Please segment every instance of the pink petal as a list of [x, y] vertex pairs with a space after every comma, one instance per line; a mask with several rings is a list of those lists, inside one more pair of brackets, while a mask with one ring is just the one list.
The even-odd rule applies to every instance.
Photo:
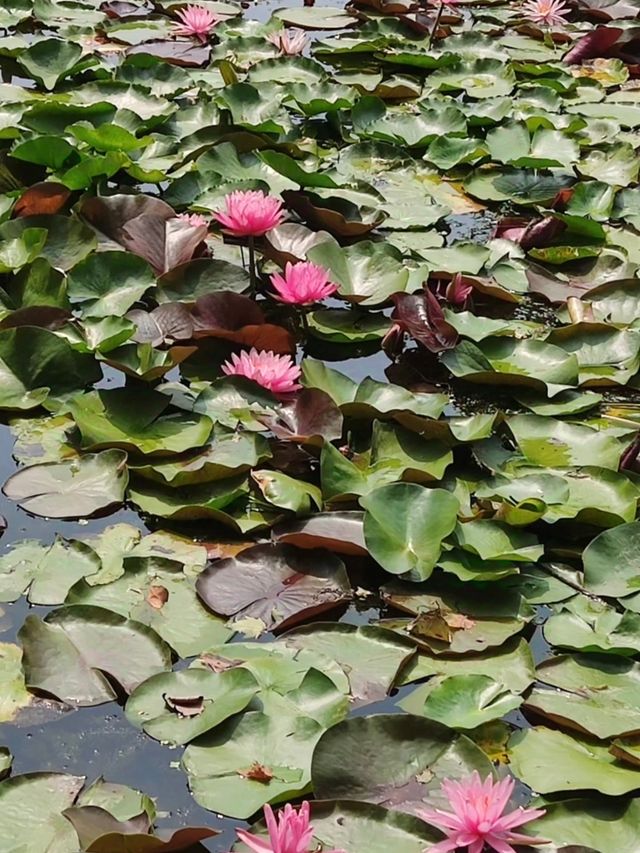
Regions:
[[485, 840], [497, 853], [516, 853], [512, 846], [498, 836], [488, 835]]
[[236, 834], [240, 840], [256, 853], [274, 853], [271, 844], [244, 830], [236, 829]]

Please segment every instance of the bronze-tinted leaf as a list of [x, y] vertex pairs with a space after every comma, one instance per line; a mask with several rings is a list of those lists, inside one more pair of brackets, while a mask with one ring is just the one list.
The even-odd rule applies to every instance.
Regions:
[[148, 604], [153, 608], [160, 610], [167, 602], [169, 598], [169, 592], [166, 587], [159, 585], [151, 585], [146, 599]]
[[269, 783], [274, 777], [274, 773], [269, 768], [258, 762], [254, 762], [250, 767], [245, 770], [239, 770], [238, 774], [244, 778], [247, 779], [265, 784]]
[[325, 550], [306, 551], [289, 545], [267, 544], [249, 548], [235, 557], [220, 561], [202, 573], [196, 583], [197, 592], [203, 602], [215, 612], [239, 620], [246, 618], [262, 620], [266, 630], [283, 629], [347, 601], [351, 598], [351, 589], [343, 562], [336, 556]]
[[139, 309], [130, 310], [125, 316], [137, 325], [137, 329], [132, 340], [138, 343], [149, 343], [153, 346], [158, 346], [164, 343], [170, 344], [176, 341], [189, 340], [193, 334], [193, 320], [190, 312], [186, 306], [181, 303], [166, 303], [149, 312]]
[[147, 835], [151, 827], [148, 814], [144, 812], [124, 821], [118, 820], [108, 811], [101, 807], [93, 805], [75, 806], [65, 809], [62, 813], [72, 824], [78, 836], [82, 849], [88, 849], [93, 841], [108, 833], [117, 833], [121, 835]]
[[207, 225], [192, 226], [188, 221], [179, 219], [171, 206], [159, 199], [150, 196], [117, 194], [112, 196], [87, 198], [80, 206], [79, 213], [102, 237], [109, 247], [115, 242], [127, 250], [147, 260], [158, 274], [164, 273], [192, 259], [207, 233]]
[[281, 326], [267, 323], [260, 307], [251, 298], [229, 291], [207, 294], [197, 299], [192, 312], [195, 338], [206, 337], [216, 337], [248, 347], [254, 347], [260, 350], [270, 350], [278, 354], [287, 354], [295, 351], [295, 339], [291, 332]]
[[24, 192], [14, 206], [14, 216], [19, 217], [24, 217], [45, 214], [57, 214], [64, 206], [71, 194], [70, 190], [60, 183], [44, 181], [33, 185]]
[[40, 327], [54, 331], [61, 328], [72, 316], [70, 312], [64, 309], [53, 306], [28, 306], [14, 311], [6, 316], [0, 323], [0, 329], [4, 329], [22, 326]]
[[368, 553], [364, 540], [363, 527], [364, 512], [359, 511], [319, 512], [307, 518], [283, 523], [273, 528], [272, 535], [276, 542], [287, 543], [302, 548], [326, 548], [334, 552], [365, 557]]
[[596, 27], [596, 29], [579, 39], [565, 55], [563, 58], [563, 63], [579, 65], [586, 60], [603, 57], [609, 55], [609, 51], [622, 35], [624, 31], [619, 27]]
[[284, 190], [281, 194], [287, 206], [295, 212], [313, 228], [317, 230], [325, 230], [339, 237], [356, 237], [363, 236], [382, 224], [387, 215], [381, 211], [375, 212], [367, 211], [364, 217], [357, 206], [337, 196], [329, 198], [325, 198], [311, 192], [288, 190]]
[[277, 414], [265, 416], [259, 419], [278, 437], [283, 440], [315, 445], [321, 447], [325, 440], [332, 441], [340, 438], [342, 434], [343, 416], [330, 396], [322, 390], [310, 388], [301, 391], [294, 400], [282, 405]]
[[424, 346], [430, 351], [436, 353], [455, 347], [458, 337], [456, 330], [445, 320], [443, 312], [436, 298], [427, 288], [422, 294], [395, 293], [392, 297], [395, 307], [391, 317], [395, 324]]

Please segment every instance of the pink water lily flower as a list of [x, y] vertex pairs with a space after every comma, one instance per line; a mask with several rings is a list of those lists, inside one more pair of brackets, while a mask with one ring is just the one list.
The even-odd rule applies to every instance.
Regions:
[[271, 281], [277, 293], [275, 299], [290, 304], [308, 305], [321, 300], [336, 292], [338, 286], [329, 280], [329, 276], [326, 270], [322, 267], [310, 262], [299, 262], [295, 264], [287, 262], [284, 275], [277, 273], [271, 276]]
[[445, 297], [449, 304], [459, 307], [464, 308], [472, 294], [474, 289], [471, 284], [465, 283], [462, 274], [456, 273], [447, 286], [445, 292]]
[[229, 360], [222, 365], [222, 371], [227, 375], [243, 376], [256, 382], [276, 394], [285, 394], [299, 390], [302, 386], [297, 383], [301, 370], [288, 355], [277, 355], [270, 351], [259, 351], [253, 348], [248, 352], [244, 351], [238, 355], [234, 353]]
[[254, 236], [262, 236], [268, 231], [280, 224], [284, 217], [281, 200], [265, 194], [261, 191], [233, 191], [225, 197], [226, 212], [214, 213], [214, 217], [230, 235], [239, 237]]
[[190, 5], [176, 12], [181, 22], [174, 25], [173, 34], [179, 36], [195, 37], [205, 44], [210, 34], [221, 19], [215, 15], [207, 8], [195, 5]]
[[208, 226], [208, 220], [203, 216], [199, 214], [180, 213], [182, 214], [177, 214], [175, 218], [181, 221], [186, 223], [195, 228], [196, 227]]
[[523, 15], [528, 19], [534, 23], [546, 26], [562, 25], [566, 23], [566, 17], [571, 10], [562, 0], [527, 0], [522, 7]]
[[[264, 807], [264, 814], [269, 834], [269, 841], [243, 830], [236, 830], [239, 839], [247, 845], [254, 853], [309, 853], [317, 848], [313, 843], [313, 827], [310, 822], [310, 811], [309, 804], [306, 800], [297, 811], [289, 803], [278, 814], [277, 820], [269, 804]], [[327, 850], [322, 853], [346, 853], [342, 850]]]
[[545, 814], [545, 810], [520, 808], [503, 815], [514, 789], [515, 781], [511, 776], [495, 783], [490, 775], [483, 782], [476, 770], [470, 777], [462, 781], [446, 780], [442, 783], [441, 788], [453, 809], [452, 813], [437, 809], [420, 810], [419, 816], [427, 822], [440, 828], [447, 834], [447, 838], [428, 849], [429, 853], [449, 853], [460, 848], [468, 848], [468, 853], [483, 853], [485, 845], [500, 853], [516, 853], [511, 844], [533, 845], [549, 843], [544, 839], [511, 831]]
[[267, 40], [276, 46], [282, 55], [296, 55], [302, 53], [308, 44], [308, 38], [303, 30], [293, 28], [271, 33], [267, 36]]

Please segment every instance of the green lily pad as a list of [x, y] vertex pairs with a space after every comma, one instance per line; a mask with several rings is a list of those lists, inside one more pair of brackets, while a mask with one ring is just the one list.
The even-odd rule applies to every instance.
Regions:
[[389, 329], [390, 321], [381, 314], [363, 314], [356, 311], [351, 311], [340, 309], [321, 309], [313, 312], [308, 316], [308, 321], [310, 333], [319, 339], [340, 343], [358, 343], [381, 340]]
[[404, 698], [399, 704], [407, 712], [423, 716], [457, 729], [469, 730], [501, 717], [506, 714], [517, 709], [522, 702], [522, 697], [512, 693], [504, 684], [485, 675], [484, 674], [436, 677]]
[[[491, 763], [481, 750], [467, 738], [438, 723], [411, 715], [381, 714], [370, 716], [350, 718], [329, 729], [320, 739], [313, 754], [312, 775], [314, 791], [321, 799], [330, 791], [340, 798], [370, 802], [413, 814], [418, 813], [433, 796], [443, 778], [468, 775], [474, 768], [484, 776], [491, 774]], [[348, 762], [340, 759], [345, 755], [351, 756]]]
[[82, 48], [77, 43], [50, 38], [35, 43], [20, 54], [19, 61], [29, 74], [42, 83], [46, 89], [52, 90], [60, 79], [71, 73], [83, 55]]
[[[128, 491], [129, 498], [141, 511], [150, 515], [185, 521], [191, 521], [201, 519], [214, 519], [240, 529], [233, 517], [227, 514], [226, 510], [232, 511], [234, 502], [246, 496], [248, 492], [247, 478], [241, 475], [194, 486], [187, 486], [180, 488], [164, 488], [159, 485], [142, 481], [130, 487]], [[247, 516], [246, 507], [242, 506], [240, 517]]]
[[204, 415], [167, 411], [171, 401], [166, 396], [150, 390], [134, 390], [121, 388], [94, 392], [77, 397], [70, 403], [70, 408], [81, 434], [83, 446], [95, 449], [117, 447], [127, 451], [146, 455], [176, 453], [205, 445], [212, 429], [212, 421]]
[[341, 7], [324, 7], [316, 8], [312, 7], [281, 9], [275, 12], [273, 16], [290, 25], [313, 30], [341, 30], [356, 22], [356, 19], [347, 14]]
[[349, 690], [355, 706], [372, 703], [384, 699], [392, 689], [401, 670], [414, 658], [416, 648], [411, 642], [398, 637], [395, 633], [373, 626], [366, 625], [358, 627], [346, 624], [315, 623], [311, 626], [307, 626], [288, 632], [282, 639], [288, 647], [318, 653], [335, 661], [346, 671], [349, 681]]
[[71, 302], [79, 306], [84, 316], [97, 317], [108, 317], [112, 315], [122, 315], [143, 296], [146, 291], [155, 286], [155, 276], [146, 261], [136, 255], [116, 251], [93, 254], [72, 269], [68, 277], [68, 295]]
[[638, 562], [638, 543], [640, 539], [640, 523], [632, 522], [601, 532], [583, 551], [584, 577], [585, 588], [597, 595], [616, 597], [637, 593], [640, 588], [640, 566]]
[[529, 463], [548, 468], [560, 468], [573, 465], [591, 465], [596, 459], [600, 467], [617, 470], [624, 446], [616, 437], [583, 425], [575, 425], [552, 418], [533, 415], [518, 415], [508, 419], [508, 424], [521, 451]]
[[640, 732], [640, 715], [637, 710], [640, 687], [640, 666], [617, 656], [602, 657], [582, 655], [571, 656], [566, 655], [554, 658], [541, 664], [537, 671], [537, 680], [556, 689], [554, 690], [535, 688], [525, 702], [525, 709], [583, 734], [590, 734], [603, 739]]
[[637, 833], [637, 822], [640, 816], [640, 803], [639, 799], [592, 796], [544, 803], [546, 814], [528, 825], [528, 830], [541, 837], [549, 839], [550, 843], [560, 849], [570, 849], [574, 847], [600, 851], [602, 853], [619, 853], [620, 849], [635, 853], [640, 849]]
[[123, 451], [114, 449], [86, 455], [65, 462], [34, 465], [20, 470], [9, 478], [3, 486], [3, 494], [34, 515], [56, 518], [88, 517], [98, 513], [104, 514], [122, 503], [128, 480], [126, 464], [127, 456]]
[[155, 739], [173, 744], [185, 744], [217, 726], [229, 717], [244, 710], [260, 688], [252, 673], [243, 668], [234, 668], [218, 673], [200, 669], [190, 669], [179, 672], [160, 674], [152, 677], [139, 686], [128, 699], [125, 711], [128, 720]]
[[640, 782], [640, 770], [632, 769], [618, 761], [609, 751], [607, 745], [594, 740], [588, 740], [543, 727], [538, 727], [514, 733], [509, 744], [509, 756], [511, 765], [516, 776], [533, 789], [543, 794], [559, 791], [586, 790], [590, 789], [614, 796], [624, 795], [636, 789]]
[[395, 574], [406, 574], [415, 580], [423, 580], [429, 577], [436, 565], [442, 549], [442, 540], [455, 529], [459, 507], [457, 499], [450, 493], [441, 489], [426, 489], [418, 485], [398, 483], [378, 488], [360, 501], [365, 509], [364, 530], [365, 542], [371, 554], [386, 570]]
[[0, 407], [10, 409], [32, 409], [43, 403], [49, 395], [63, 395], [99, 380], [102, 372], [90, 356], [75, 352], [65, 340], [48, 330], [27, 326], [0, 330], [0, 376], [2, 380], [2, 389], [0, 393]]
[[59, 215], [33, 215], [7, 221], [0, 225], [0, 236], [3, 240], [20, 238], [28, 229], [45, 229], [47, 233], [46, 240], [39, 250], [38, 256], [46, 259], [54, 269], [67, 271], [81, 261], [96, 248], [97, 242], [94, 232], [77, 218]]
[[563, 604], [559, 612], [551, 616], [544, 627], [544, 635], [548, 642], [554, 645], [585, 652], [602, 653], [614, 653], [626, 656], [635, 656], [640, 649], [640, 615], [627, 610], [622, 613], [599, 599], [592, 599], [585, 596], [577, 596]]
[[198, 451], [178, 460], [145, 462], [144, 464], [130, 466], [132, 471], [139, 475], [162, 484], [178, 487], [209, 482], [242, 473], [270, 458], [271, 452], [265, 438], [256, 433], [228, 432], [216, 431], [212, 443], [202, 451]]
[[9, 643], [0, 643], [0, 722], [7, 723], [16, 718], [20, 711], [30, 705], [34, 700], [34, 696], [27, 690], [22, 665], [22, 651], [19, 646]]
[[135, 556], [143, 549], [138, 546], [129, 551], [123, 563], [123, 573], [111, 581], [103, 575], [98, 582], [92, 578], [76, 583], [70, 590], [65, 603], [88, 605], [105, 608], [154, 629], [160, 637], [182, 657], [187, 657], [200, 653], [211, 646], [229, 640], [233, 633], [223, 621], [208, 611], [197, 598], [193, 580], [185, 575], [182, 564], [159, 555], [168, 551], [160, 542], [158, 557]]
[[51, 612], [44, 621], [33, 615], [26, 619], [19, 633], [24, 653], [23, 666], [28, 687], [52, 695], [65, 702], [77, 706], [95, 705], [114, 700], [116, 694], [106, 674], [128, 692], [152, 675], [170, 669], [171, 655], [169, 649], [155, 632], [143, 625], [101, 608], [85, 606], [68, 606]]
[[343, 249], [338, 244], [325, 242], [308, 250], [306, 258], [328, 270], [333, 281], [339, 285], [339, 294], [350, 301], [366, 305], [377, 304], [385, 301], [393, 293], [405, 290], [409, 277], [409, 270], [401, 263], [401, 254], [393, 247], [384, 243], [373, 243], [365, 241]]
[[[381, 588], [383, 601], [416, 617], [411, 620], [382, 620], [382, 626], [392, 628], [411, 638], [421, 647], [431, 654], [458, 655], [483, 652], [488, 648], [499, 646], [509, 638], [523, 630], [534, 616], [535, 610], [524, 601], [518, 590], [503, 589], [499, 591], [490, 584], [491, 596], [481, 598], [474, 585], [456, 581], [447, 576], [420, 585], [396, 581]], [[494, 676], [491, 670], [487, 675]]]
[[0, 784], [0, 830], [9, 848], [18, 851], [25, 848], [25, 824], [29, 827], [29, 845], [35, 853], [44, 853], [48, 850], [70, 851], [77, 847], [78, 839], [72, 824], [61, 813], [73, 804], [84, 783], [84, 778], [62, 773], [28, 773], [9, 778]]
[[536, 680], [536, 673], [532, 655], [527, 641], [513, 637], [500, 646], [481, 653], [455, 657], [451, 656], [430, 654], [424, 649], [420, 649], [418, 654], [401, 672], [401, 684], [407, 684], [427, 677], [438, 676], [445, 677], [479, 675], [484, 675], [493, 681], [501, 682], [507, 686], [512, 693], [522, 693]]
[[206, 809], [246, 820], [267, 802], [284, 802], [310, 789], [310, 769], [313, 750], [324, 728], [309, 717], [297, 715], [268, 715], [255, 710], [226, 721], [214, 731], [208, 733], [186, 748], [181, 763], [188, 776], [190, 789], [196, 801]]
[[549, 397], [576, 385], [578, 381], [578, 363], [576, 356], [545, 342], [534, 340], [517, 340], [501, 337], [484, 339], [479, 345], [463, 339], [456, 348], [443, 353], [442, 360], [446, 367], [456, 376], [477, 383], [522, 387], [545, 391]]

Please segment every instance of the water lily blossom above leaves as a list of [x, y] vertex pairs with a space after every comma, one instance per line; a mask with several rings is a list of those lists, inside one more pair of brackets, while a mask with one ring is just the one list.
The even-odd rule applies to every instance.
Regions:
[[268, 34], [267, 40], [276, 46], [282, 55], [291, 56], [300, 54], [304, 51], [308, 43], [307, 36], [303, 30], [294, 28]]
[[310, 262], [301, 262], [294, 264], [287, 262], [284, 275], [277, 273], [271, 276], [271, 281], [278, 294], [274, 297], [279, 301], [291, 304], [308, 305], [321, 300], [335, 293], [337, 289], [337, 285], [330, 281], [327, 271], [322, 267]]
[[285, 394], [299, 390], [302, 386], [295, 381], [299, 378], [301, 372], [300, 368], [292, 362], [290, 356], [275, 354], [271, 351], [259, 351], [253, 348], [248, 352], [244, 351], [239, 355], [234, 353], [229, 361], [222, 364], [222, 371], [227, 375], [234, 375], [243, 376], [256, 382], [276, 394]]
[[225, 197], [226, 212], [214, 213], [214, 217], [230, 235], [238, 237], [255, 237], [262, 236], [268, 231], [280, 225], [284, 217], [281, 200], [265, 194], [261, 191], [248, 191], [234, 191]]
[[[465, 308], [472, 294], [474, 289], [471, 284], [466, 283], [461, 273], [456, 273], [444, 289], [444, 300], [449, 304], [455, 307], [461, 308]], [[441, 288], [438, 288], [436, 292], [441, 296]]]
[[176, 15], [180, 18], [180, 23], [174, 25], [173, 34], [179, 36], [195, 37], [205, 44], [212, 31], [221, 19], [205, 8], [197, 5], [192, 5], [178, 11]]
[[[288, 803], [278, 814], [277, 819], [269, 805], [264, 806], [264, 815], [269, 833], [269, 841], [243, 830], [236, 830], [239, 839], [247, 845], [254, 853], [308, 853], [315, 849], [313, 838], [313, 827], [310, 821], [310, 812], [309, 801], [304, 801], [298, 811]], [[345, 853], [345, 850], [327, 850], [326, 853]]]
[[482, 853], [486, 845], [499, 853], [516, 853], [510, 843], [532, 845], [547, 843], [545, 839], [529, 836], [512, 830], [545, 814], [544, 810], [519, 808], [507, 814], [503, 814], [514, 789], [515, 781], [511, 776], [495, 783], [490, 775], [483, 781], [475, 770], [468, 778], [460, 781], [446, 780], [442, 783], [441, 788], [453, 809], [452, 813], [437, 809], [422, 809], [419, 814], [425, 821], [441, 828], [447, 835], [446, 839], [429, 848], [430, 853], [447, 853], [466, 847], [470, 853]]
[[566, 23], [566, 16], [570, 12], [570, 8], [561, 0], [528, 0], [523, 5], [522, 10], [525, 17], [534, 23], [546, 26], [560, 26]]

